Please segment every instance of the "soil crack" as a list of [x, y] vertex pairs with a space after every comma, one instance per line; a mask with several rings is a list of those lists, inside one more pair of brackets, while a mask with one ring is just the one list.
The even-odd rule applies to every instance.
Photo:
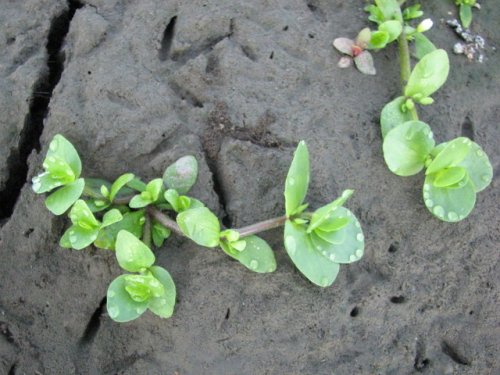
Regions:
[[40, 138], [44, 126], [43, 122], [47, 115], [52, 94], [61, 77], [64, 67], [65, 56], [61, 52], [64, 40], [69, 30], [71, 21], [77, 9], [83, 6], [80, 2], [73, 0], [68, 0], [68, 8], [52, 20], [48, 35], [46, 47], [47, 51], [47, 62], [48, 72], [43, 72], [35, 84], [31, 96], [28, 114], [25, 116], [24, 125], [20, 135], [17, 149], [13, 150], [7, 159], [8, 177], [5, 187], [0, 193], [0, 220], [9, 218], [12, 214], [22, 188], [26, 182], [28, 171], [28, 157], [34, 149], [41, 151]]

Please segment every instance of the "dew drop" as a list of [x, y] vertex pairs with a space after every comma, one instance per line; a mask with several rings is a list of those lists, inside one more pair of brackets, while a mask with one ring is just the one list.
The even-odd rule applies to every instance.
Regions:
[[144, 224], [146, 219], [145, 218], [144, 216], [140, 218], [139, 221], [140, 224]]
[[150, 284], [150, 286], [154, 287], [158, 287], [160, 284], [158, 280], [151, 280], [149, 284]]
[[295, 179], [293, 178], [289, 178], [288, 184], [291, 186], [294, 186], [295, 182]]
[[335, 254], [331, 253], [333, 254], [330, 254], [329, 259], [332, 261], [334, 261], [336, 257]]
[[77, 240], [77, 236], [71, 235], [69, 237], [70, 244], [71, 242], [72, 244], [76, 242]]
[[485, 154], [480, 150], [477, 150], [476, 153], [477, 156], [481, 157]]
[[41, 183], [38, 181], [33, 180], [33, 184], [32, 188], [36, 193], [41, 187]]
[[484, 175], [481, 177], [484, 182], [488, 182], [490, 180], [490, 176], [488, 175]]
[[164, 299], [160, 299], [159, 302], [160, 305], [164, 305], [168, 302]]
[[292, 236], [288, 236], [285, 239], [285, 243], [286, 249], [287, 249], [289, 254], [292, 256], [295, 254], [296, 248], [296, 244], [295, 240]]
[[355, 256], [354, 254], [349, 257], [350, 262], [353, 262], [357, 260], [356, 254]]
[[42, 165], [42, 166], [44, 169], [48, 169], [49, 167], [49, 166], [45, 161]]
[[433, 208], [433, 213], [440, 218], [444, 217], [445, 213], [445, 212], [444, 208], [438, 205]]
[[452, 211], [450, 211], [447, 215], [449, 220], [452, 221], [457, 221], [459, 217], [458, 214]]
[[56, 151], [58, 147], [58, 142], [55, 140], [53, 140], [49, 145], [49, 149], [52, 151]]
[[430, 194], [428, 192], [424, 192], [423, 195], [424, 199], [429, 199], [430, 198]]
[[109, 315], [112, 319], [116, 318], [119, 314], [119, 308], [115, 306], [111, 306], [113, 307], [108, 307], [108, 311]]
[[432, 208], [434, 204], [434, 202], [430, 199], [426, 199], [425, 202], [426, 206], [430, 208]]
[[430, 189], [430, 185], [428, 184], [424, 184], [424, 188], [423, 186], [424, 191], [429, 191]]
[[358, 233], [356, 237], [357, 240], [359, 241], [363, 241], [364, 239], [364, 235], [362, 233]]
[[108, 298], [112, 298], [117, 294], [113, 291], [109, 291], [107, 295]]
[[136, 307], [136, 311], [138, 314], [142, 314], [143, 310], [143, 309], [138, 307], [137, 309]]
[[428, 135], [427, 135], [429, 139], [433, 139], [433, 133], [431, 130]]
[[357, 220], [355, 223], [355, 226], [358, 228], [360, 228], [360, 224]]
[[359, 258], [361, 258], [363, 255], [363, 250], [361, 249], [357, 249], [355, 255]]
[[57, 160], [53, 157], [51, 156], [47, 158], [48, 161], [52, 163], [53, 163]]
[[249, 265], [252, 270], [256, 270], [257, 269], [259, 264], [257, 260], [255, 260], [255, 259], [251, 261]]

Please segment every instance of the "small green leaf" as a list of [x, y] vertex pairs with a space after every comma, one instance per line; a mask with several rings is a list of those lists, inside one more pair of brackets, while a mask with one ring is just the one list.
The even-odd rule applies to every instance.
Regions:
[[150, 194], [151, 201], [152, 203], [157, 201], [160, 195], [161, 190], [163, 186], [163, 180], [160, 178], [152, 180], [148, 183], [146, 187], [146, 191]]
[[444, 221], [451, 222], [456, 222], [461, 220], [468, 216], [474, 207], [476, 199], [476, 194], [474, 185], [471, 180], [467, 177], [461, 180], [458, 184], [447, 187], [437, 187], [435, 184], [435, 174], [426, 175], [423, 191], [424, 201], [426, 206], [433, 215]]
[[46, 160], [50, 158], [58, 159], [64, 161], [71, 169], [76, 179], [80, 176], [81, 172], [81, 161], [77, 151], [71, 143], [65, 138], [61, 134], [56, 134], [51, 142], [50, 142]]
[[240, 234], [238, 231], [230, 229], [225, 230], [220, 232], [220, 237], [221, 239], [225, 239], [229, 242], [231, 243], [239, 240], [240, 236]]
[[181, 231], [188, 237], [201, 246], [210, 247], [215, 247], [219, 245], [220, 225], [218, 218], [206, 207], [190, 209], [179, 214], [176, 219]]
[[142, 194], [136, 195], [134, 196], [129, 203], [129, 207], [134, 209], [146, 207], [147, 206], [153, 202], [150, 198], [150, 196], [147, 191], [145, 192], [140, 193]]
[[77, 200], [71, 210], [69, 216], [73, 224], [74, 224], [84, 229], [99, 229], [102, 224], [98, 221], [90, 210], [85, 201], [81, 200]]
[[471, 146], [469, 152], [462, 161], [456, 165], [466, 169], [468, 174], [474, 185], [477, 193], [486, 188], [491, 183], [493, 176], [493, 168], [487, 155], [481, 147], [476, 142], [471, 142]]
[[471, 148], [472, 142], [468, 138], [464, 137], [459, 137], [447, 143], [440, 153], [434, 158], [427, 168], [426, 175], [434, 173], [442, 169], [453, 166], [457, 166], [467, 155]]
[[116, 196], [121, 189], [126, 186], [129, 182], [133, 180], [135, 176], [131, 173], [126, 173], [117, 178], [115, 182], [112, 185], [110, 189], [109, 198], [110, 201], [113, 202]]
[[378, 24], [382, 23], [384, 20], [384, 16], [382, 12], [376, 5], [372, 4], [367, 6], [363, 9], [367, 12], [369, 12], [370, 16], [368, 18], [369, 20]]
[[180, 158], [166, 169], [163, 176], [163, 182], [167, 188], [174, 189], [180, 194], [186, 194], [196, 182], [198, 171], [198, 166], [196, 158], [193, 156], [189, 155]]
[[[98, 236], [99, 228], [86, 228], [76, 225], [71, 225], [64, 234], [60, 241], [60, 245], [63, 247], [70, 247], [76, 250], [80, 250], [91, 245]], [[70, 246], [66, 245], [70, 244]]]
[[309, 181], [309, 157], [307, 147], [304, 141], [301, 141], [295, 151], [294, 156], [286, 178], [284, 195], [285, 197], [286, 216], [290, 216], [296, 213], [297, 209], [302, 205], [307, 193]]
[[435, 144], [432, 132], [429, 126], [423, 122], [419, 121], [408, 121], [394, 128], [385, 135], [383, 146], [384, 158], [390, 170], [394, 173], [401, 176], [408, 176], [416, 174], [424, 168], [425, 161]]
[[448, 167], [450, 168], [445, 168], [437, 172], [436, 173], [433, 183], [435, 187], [448, 187], [457, 184], [468, 175], [465, 168], [459, 167]]
[[97, 238], [94, 243], [96, 247], [104, 249], [114, 250], [117, 236], [120, 231], [124, 230], [133, 234], [137, 238], [141, 238], [142, 236], [144, 221], [144, 210], [131, 212], [125, 213], [124, 212], [122, 220], [100, 230]]
[[339, 230], [346, 226], [350, 221], [350, 219], [346, 217], [332, 217], [327, 220], [320, 225], [317, 229], [322, 231], [325, 232], [334, 232]]
[[404, 20], [409, 20], [421, 17], [424, 13], [420, 10], [421, 5], [420, 4], [416, 4], [406, 8], [403, 12], [403, 16]]
[[159, 223], [160, 222], [153, 221], [153, 224], [151, 229], [152, 237], [153, 242], [156, 247], [160, 247], [162, 246], [164, 241], [170, 236], [171, 232], [170, 230]]
[[85, 184], [84, 180], [81, 178], [74, 182], [62, 187], [47, 197], [45, 201], [46, 206], [52, 213], [56, 215], [60, 215], [67, 211], [80, 197], [84, 189]]
[[461, 3], [459, 12], [460, 16], [461, 22], [464, 28], [468, 29], [472, 21], [472, 9], [470, 5], [462, 4]]
[[424, 34], [420, 33], [415, 33], [414, 36], [415, 47], [415, 51], [414, 54], [416, 58], [420, 60], [425, 56], [430, 53], [436, 50], [435, 46]]
[[127, 186], [134, 190], [141, 192], [143, 192], [147, 189], [146, 188], [147, 185], [138, 178], [137, 179], [136, 177], [127, 183]]
[[111, 209], [111, 210], [105, 213], [103, 217], [101, 229], [102, 228], [115, 224], [123, 219], [123, 217], [120, 211], [116, 209]]
[[43, 173], [36, 176], [32, 179], [32, 188], [35, 193], [40, 194], [50, 191], [64, 184], [64, 182], [58, 179], [53, 178], [47, 171]]
[[342, 207], [332, 213], [334, 218], [349, 218], [348, 224], [336, 232], [327, 233], [323, 238], [321, 236], [326, 234], [323, 232], [314, 232], [320, 237], [314, 239], [313, 243], [317, 251], [334, 263], [351, 263], [360, 259], [364, 253], [364, 236], [359, 222], [349, 209]]
[[381, 127], [382, 137], [385, 137], [388, 132], [397, 126], [412, 120], [412, 115], [410, 111], [402, 112], [402, 107], [407, 99], [401, 95], [385, 105], [381, 113]]
[[391, 42], [397, 39], [401, 33], [403, 29], [402, 23], [400, 21], [394, 20], [389, 20], [391, 21], [386, 21], [379, 26], [379, 30], [387, 33], [388, 35], [388, 39], [386, 42], [386, 44]]
[[333, 216], [333, 212], [343, 205], [352, 195], [354, 191], [349, 189], [348, 190], [344, 190], [341, 196], [332, 202], [316, 210], [313, 214], [311, 220], [307, 229], [307, 233], [311, 233], [315, 229], [319, 227]]
[[425, 55], [414, 67], [404, 91], [406, 97], [412, 97], [418, 94], [422, 97], [428, 97], [440, 88], [445, 82], [448, 76], [449, 70], [449, 62], [447, 53], [442, 49], [438, 49]]
[[154, 266], [149, 269], [153, 276], [160, 282], [165, 292], [161, 295], [150, 299], [148, 307], [153, 313], [163, 318], [169, 318], [173, 313], [176, 300], [176, 288], [173, 280], [168, 271], [161, 267], [157, 266]]
[[253, 235], [253, 236], [244, 237], [242, 240], [229, 244], [234, 246], [236, 244], [243, 241], [245, 242], [244, 248], [241, 250], [234, 250], [228, 245], [226, 241], [221, 241], [220, 245], [224, 252], [231, 257], [239, 261], [240, 263], [253, 272], [262, 273], [274, 272], [276, 268], [276, 263], [274, 253], [269, 245], [261, 238]]
[[155, 296], [160, 296], [164, 294], [164, 289], [162, 285], [150, 272], [145, 272], [147, 273], [138, 275], [134, 274], [126, 275], [125, 280], [125, 289], [133, 300], [137, 302], [142, 302], [147, 301], [151, 298]]
[[373, 32], [372, 32], [370, 41], [368, 47], [370, 49], [381, 49], [385, 47], [389, 41], [390, 36], [388, 32], [380, 30], [377, 31]]
[[149, 301], [138, 302], [133, 300], [125, 288], [127, 275], [122, 275], [113, 280], [113, 281], [108, 288], [107, 295], [107, 312], [111, 319], [117, 322], [125, 322], [133, 320], [137, 318], [145, 312], [148, 306]]
[[130, 272], [139, 272], [145, 268], [151, 267], [155, 261], [155, 256], [147, 246], [131, 233], [121, 229], [117, 236], [116, 245], [116, 256], [120, 267]]
[[316, 250], [309, 237], [304, 226], [295, 224], [288, 220], [285, 222], [284, 241], [287, 252], [294, 264], [305, 277], [315, 284], [322, 287], [326, 287], [332, 284], [336, 278], [340, 268], [339, 264], [329, 260]]
[[382, 13], [385, 21], [391, 20], [395, 19], [401, 22], [403, 21], [402, 16], [401, 9], [397, 0], [375, 0], [375, 3]]

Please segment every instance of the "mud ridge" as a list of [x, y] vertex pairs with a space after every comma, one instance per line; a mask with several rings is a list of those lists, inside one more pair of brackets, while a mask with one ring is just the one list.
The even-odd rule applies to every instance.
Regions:
[[47, 115], [52, 94], [61, 77], [64, 67], [65, 56], [61, 52], [64, 41], [69, 29], [71, 21], [77, 9], [83, 6], [80, 2], [73, 0], [68, 0], [68, 8], [52, 20], [46, 45], [47, 53], [47, 64], [48, 72], [44, 71], [34, 86], [30, 101], [29, 111], [25, 118], [17, 149], [12, 151], [7, 160], [9, 175], [5, 188], [0, 193], [0, 200], [3, 204], [0, 208], [0, 220], [9, 218], [12, 214], [22, 188], [26, 182], [28, 171], [28, 157], [34, 149], [40, 151], [40, 138], [44, 126], [43, 122]]

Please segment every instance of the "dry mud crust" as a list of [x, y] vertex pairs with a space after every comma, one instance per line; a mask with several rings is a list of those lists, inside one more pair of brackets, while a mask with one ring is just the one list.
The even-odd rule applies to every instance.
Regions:
[[[494, 374], [499, 372], [498, 306], [499, 302], [498, 234], [499, 179], [478, 196], [476, 208], [467, 220], [453, 225], [437, 221], [426, 211], [421, 198], [422, 175], [404, 179], [390, 173], [383, 162], [378, 116], [384, 103], [399, 94], [399, 75], [395, 47], [375, 54], [376, 77], [367, 77], [352, 69], [342, 70], [335, 67], [339, 57], [330, 44], [338, 36], [353, 37], [366, 24], [362, 1], [143, 1], [95, 0], [82, 3], [32, 0], [3, 3], [0, 9], [2, 54], [0, 66], [1, 130], [0, 188], [12, 208], [4, 210], [0, 232], [0, 374], [374, 374]], [[297, 141], [306, 139], [311, 153], [312, 177], [308, 199], [313, 208], [330, 201], [346, 187], [356, 190], [348, 204], [363, 224], [367, 247], [363, 260], [342, 268], [335, 285], [323, 290], [306, 281], [294, 268], [283, 249], [280, 229], [263, 235], [274, 247], [279, 266], [275, 274], [252, 274], [217, 250], [200, 248], [183, 239], [172, 239], [156, 252], [158, 263], [171, 271], [179, 293], [174, 317], [165, 321], [148, 314], [129, 324], [114, 324], [105, 312], [104, 299], [108, 283], [120, 273], [112, 253], [100, 250], [68, 251], [57, 247], [67, 219], [52, 217], [24, 181], [39, 172], [48, 141], [57, 133], [63, 133], [81, 152], [85, 175], [113, 179], [128, 170], [148, 178], [160, 175], [167, 164], [186, 154], [194, 154], [200, 162], [200, 178], [192, 194], [207, 203], [226, 223], [239, 226], [283, 213], [283, 181]], [[450, 52], [456, 37], [441, 20], [456, 10], [452, 1], [423, 4], [436, 25], [428, 36], [450, 53], [451, 70], [448, 82], [435, 96], [436, 103], [420, 111], [423, 120], [431, 125], [439, 142], [464, 134], [478, 142], [490, 156], [497, 177], [500, 173], [498, 149], [500, 115], [497, 54], [499, 9], [490, 1], [474, 14], [473, 28], [489, 42], [485, 63], [472, 64]], [[33, 113], [28, 100], [38, 95], [37, 82], [46, 80], [51, 71], [61, 75], [53, 87], [48, 86], [45, 120], [38, 123], [31, 148], [21, 153], [19, 143], [26, 119]], [[30, 170], [6, 190], [6, 181], [19, 170], [12, 161], [31, 154], [24, 162]], [[50, 34], [62, 42], [47, 50]], [[60, 60], [55, 68], [51, 62], [50, 52]], [[56, 28], [57, 20], [69, 27]]]

